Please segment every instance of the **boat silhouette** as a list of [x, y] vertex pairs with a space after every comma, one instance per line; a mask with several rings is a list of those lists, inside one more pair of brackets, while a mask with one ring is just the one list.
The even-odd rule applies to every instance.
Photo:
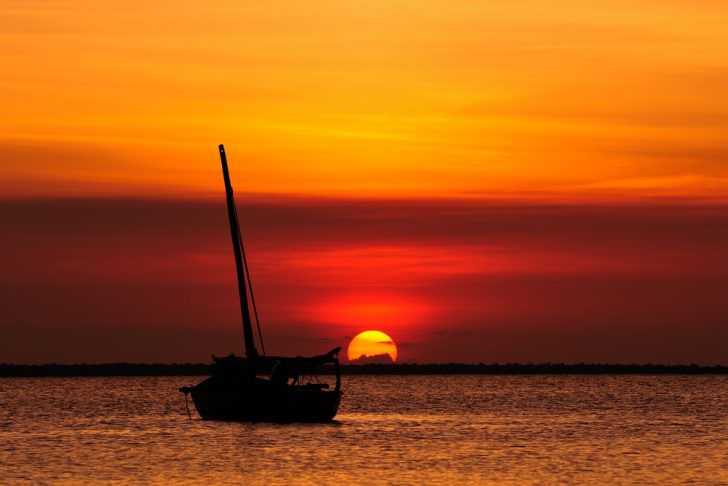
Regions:
[[[245, 358], [232, 355], [220, 358], [213, 356], [211, 376], [194, 386], [179, 388], [186, 395], [190, 395], [199, 414], [203, 419], [234, 421], [310, 422], [323, 422], [332, 420], [337, 413], [341, 397], [341, 382], [338, 355], [341, 348], [337, 347], [326, 354], [310, 357], [283, 357], [266, 355], [248, 266], [237, 214], [224, 145], [218, 145], [226, 194], [227, 207], [236, 269], [243, 331]], [[335, 384], [332, 390], [329, 384], [320, 382], [318, 376], [323, 367], [333, 365], [335, 372]], [[257, 350], [252, 324], [254, 316], [262, 353]]]

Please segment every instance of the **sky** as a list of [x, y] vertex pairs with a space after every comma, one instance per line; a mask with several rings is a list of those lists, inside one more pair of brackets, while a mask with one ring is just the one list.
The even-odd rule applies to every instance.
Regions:
[[242, 348], [234, 274], [216, 144], [226, 145], [268, 351], [289, 354], [320, 354], [369, 328], [384, 331], [397, 343], [399, 362], [642, 362], [728, 364], [728, 255], [728, 30], [728, 3], [713, 1], [503, 2], [353, 1], [179, 2], [166, 7], [155, 2], [9, 1], [0, 6], [0, 362], [201, 361]]

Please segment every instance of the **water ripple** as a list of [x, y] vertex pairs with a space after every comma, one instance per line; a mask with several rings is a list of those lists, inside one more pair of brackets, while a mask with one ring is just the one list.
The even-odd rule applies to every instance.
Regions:
[[330, 424], [275, 425], [210, 422], [189, 418], [178, 387], [196, 382], [193, 377], [0, 379], [0, 477], [6, 482], [87, 482], [258, 484], [413, 484], [488, 484], [605, 483], [728, 484], [728, 376], [439, 376], [374, 377], [344, 377], [345, 394], [337, 421]]

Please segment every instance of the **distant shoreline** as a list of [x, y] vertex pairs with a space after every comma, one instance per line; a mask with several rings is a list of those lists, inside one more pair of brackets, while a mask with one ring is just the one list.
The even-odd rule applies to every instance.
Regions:
[[[566, 375], [603, 375], [608, 374], [623, 375], [728, 375], [728, 366], [670, 365], [648, 364], [564, 364], [545, 363], [541, 364], [450, 364], [386, 364], [342, 365], [341, 370], [343, 375]], [[209, 374], [210, 365], [194, 363], [176, 364], [154, 364], [110, 363], [108, 364], [54, 364], [30, 365], [0, 364], [0, 377], [88, 377], [121, 376], [202, 376]], [[334, 369], [325, 369], [322, 373], [332, 373]]]

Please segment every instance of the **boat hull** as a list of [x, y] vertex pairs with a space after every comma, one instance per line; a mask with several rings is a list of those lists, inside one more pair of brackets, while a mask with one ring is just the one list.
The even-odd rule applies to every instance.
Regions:
[[337, 413], [341, 397], [340, 390], [323, 390], [319, 388], [300, 386], [275, 386], [265, 382], [248, 385], [241, 383], [219, 383], [213, 378], [209, 378], [189, 390], [196, 408], [202, 419], [209, 420], [238, 421], [293, 422], [327, 422], [333, 420]]

